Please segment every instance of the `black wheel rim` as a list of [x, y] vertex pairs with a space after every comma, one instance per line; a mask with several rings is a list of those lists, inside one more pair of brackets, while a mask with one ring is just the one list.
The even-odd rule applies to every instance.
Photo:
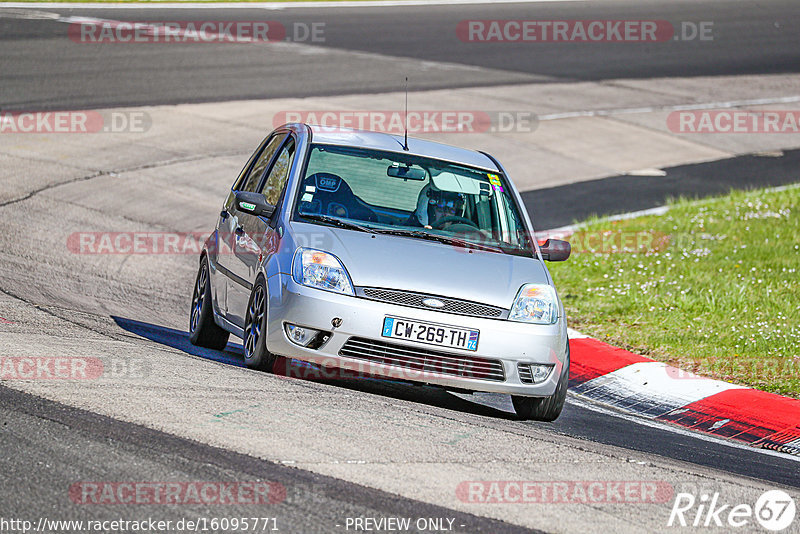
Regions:
[[195, 332], [199, 323], [203, 305], [206, 294], [207, 269], [206, 265], [202, 265], [198, 274], [197, 281], [194, 289], [193, 296], [190, 320], [190, 331]]
[[248, 309], [246, 327], [246, 336], [244, 345], [245, 355], [246, 359], [251, 359], [254, 354], [262, 333], [262, 328], [265, 308], [264, 304], [264, 292], [262, 287], [259, 285], [256, 287]]

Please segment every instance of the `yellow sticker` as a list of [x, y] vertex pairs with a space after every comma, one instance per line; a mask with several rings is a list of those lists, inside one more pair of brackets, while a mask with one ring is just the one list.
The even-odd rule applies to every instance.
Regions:
[[501, 186], [502, 182], [500, 180], [498, 175], [492, 174], [491, 174], [486, 175], [488, 176], [490, 183], [496, 186]]

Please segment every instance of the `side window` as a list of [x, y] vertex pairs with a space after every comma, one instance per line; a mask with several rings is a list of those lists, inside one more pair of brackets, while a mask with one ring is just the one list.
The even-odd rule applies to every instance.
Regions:
[[242, 191], [255, 192], [261, 178], [275, 153], [280, 146], [286, 135], [277, 135], [270, 139], [257, 159], [249, 173], [246, 177], [243, 182], [238, 185], [237, 190]]
[[294, 140], [290, 138], [277, 157], [274, 164], [270, 170], [261, 193], [264, 194], [268, 202], [273, 205], [277, 205], [289, 174], [295, 152], [295, 145]]

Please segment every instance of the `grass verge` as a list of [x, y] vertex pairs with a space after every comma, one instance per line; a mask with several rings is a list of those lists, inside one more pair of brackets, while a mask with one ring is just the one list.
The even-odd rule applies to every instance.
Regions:
[[667, 214], [612, 222], [592, 219], [568, 239], [574, 247], [570, 260], [549, 266], [573, 328], [609, 343], [695, 373], [793, 397], [800, 398], [800, 214], [800, 188], [741, 192], [699, 201], [681, 199], [671, 202]]
[[69, 4], [70, 3], [98, 3], [115, 4], [119, 3], [136, 4], [180, 3], [281, 3], [298, 3], [320, 1], [332, 2], [355, 1], [369, 1], [367, 0], [15, 0], [29, 3], [33, 5], [40, 3], [52, 3], [52, 2]]

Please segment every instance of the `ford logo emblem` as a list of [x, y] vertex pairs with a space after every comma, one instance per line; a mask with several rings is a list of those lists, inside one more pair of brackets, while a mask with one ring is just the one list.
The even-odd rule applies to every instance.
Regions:
[[428, 307], [435, 308], [440, 308], [444, 307], [444, 303], [442, 301], [432, 298], [427, 298], [422, 300], [422, 304]]

